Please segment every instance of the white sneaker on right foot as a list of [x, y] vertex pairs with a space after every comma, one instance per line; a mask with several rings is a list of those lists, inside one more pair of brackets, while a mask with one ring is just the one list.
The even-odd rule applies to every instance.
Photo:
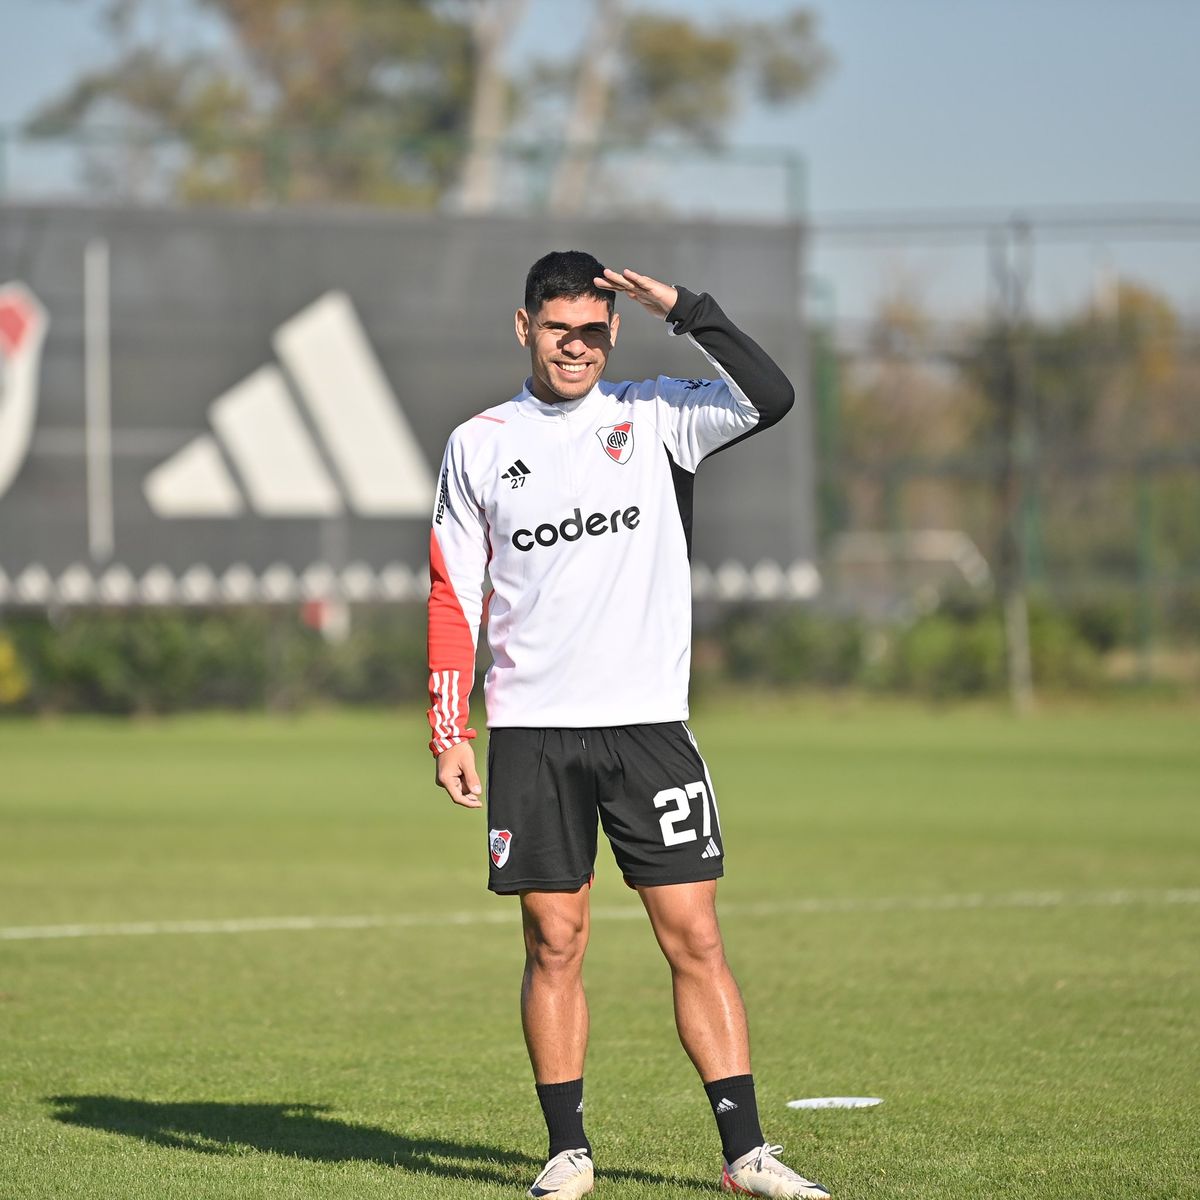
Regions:
[[760, 1197], [804, 1198], [802, 1200], [830, 1200], [830, 1193], [822, 1184], [803, 1177], [775, 1157], [776, 1153], [782, 1151], [782, 1146], [768, 1143], [753, 1149], [731, 1163], [724, 1163], [721, 1184], [722, 1191]]
[[560, 1152], [549, 1160], [526, 1194], [530, 1197], [553, 1197], [557, 1200], [574, 1200], [592, 1191], [594, 1170], [592, 1161], [586, 1149], [573, 1149]]

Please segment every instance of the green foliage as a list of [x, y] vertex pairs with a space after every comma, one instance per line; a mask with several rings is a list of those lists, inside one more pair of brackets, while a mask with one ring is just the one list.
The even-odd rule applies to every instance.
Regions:
[[967, 622], [938, 612], [921, 619], [895, 639], [891, 660], [891, 671], [884, 676], [889, 686], [900, 691], [910, 690], [937, 701], [996, 692], [1003, 687], [1005, 659], [1003, 627], [995, 613], [987, 613]]
[[0, 706], [15, 704], [23, 699], [28, 692], [29, 682], [14, 645], [8, 638], [0, 635]]
[[[398, 207], [432, 208], [458, 181], [471, 140], [489, 143], [507, 134], [511, 112], [521, 112], [542, 81], [551, 103], [550, 140], [562, 142], [565, 113], [575, 107], [574, 92], [588, 72], [558, 54], [550, 68], [534, 64], [498, 85], [507, 108], [500, 122], [479, 125], [479, 105], [491, 103], [501, 53], [514, 31], [521, 5], [491, 0], [402, 0], [181, 0], [167, 39], [152, 0], [103, 0], [114, 44], [110, 62], [81, 72], [65, 90], [33, 114], [26, 128], [37, 137], [83, 132], [104, 121], [184, 148], [183, 163], [166, 169], [168, 187], [183, 200], [232, 204], [262, 201], [375, 203]], [[710, 146], [721, 142], [744, 98], [775, 106], [789, 103], [810, 91], [830, 63], [810, 11], [800, 8], [769, 22], [731, 21], [709, 28], [687, 17], [621, 12], [611, 6], [595, 8], [596, 20], [616, 23], [607, 33], [616, 52], [613, 86], [594, 96], [595, 140], [643, 142], [662, 135]], [[94, 186], [120, 192], [138, 147], [97, 147], [88, 164]], [[573, 4], [554, 18], [577, 21], [583, 6]], [[607, 53], [589, 36], [584, 55]]]
[[[180, 141], [189, 154], [174, 186], [184, 199], [242, 203], [278, 191], [286, 174], [288, 199], [299, 201], [353, 200], [429, 206], [454, 177], [458, 155], [444, 143], [466, 133], [472, 86], [471, 29], [463, 14], [435, 0], [380, 4], [372, 0], [190, 0], [190, 17], [203, 13], [222, 31], [164, 41], [143, 0], [109, 0], [119, 47], [109, 65], [82, 74], [67, 91], [38, 111], [30, 121], [30, 132], [47, 136], [84, 128], [96, 112], [117, 111], [121, 121]], [[415, 155], [405, 149], [416, 138], [424, 143]]]
[[[1005, 631], [997, 609], [970, 596], [951, 595], [933, 612], [904, 625], [866, 629], [858, 620], [794, 606], [743, 609], [732, 612], [712, 636], [724, 678], [739, 683], [754, 682], [771, 686], [860, 687], [868, 690], [910, 693], [938, 701], [1002, 693], [1006, 685]], [[1098, 604], [1074, 611], [1060, 611], [1043, 604], [1033, 604], [1030, 617], [1030, 633], [1036, 683], [1052, 689], [1090, 688], [1100, 683], [1100, 654], [1116, 646], [1116, 616]], [[711, 690], [714, 671], [706, 668], [705, 685]]]
[[1111, 596], [1099, 596], [1078, 601], [1069, 607], [1069, 619], [1080, 639], [1097, 654], [1104, 654], [1115, 650], [1118, 646], [1131, 644], [1133, 636], [1133, 613], [1130, 601]]
[[801, 7], [769, 22], [730, 20], [708, 29], [683, 15], [642, 12], [629, 17], [622, 40], [609, 120], [609, 135], [638, 142], [663, 134], [708, 147], [720, 145], [743, 100], [751, 94], [768, 105], [782, 106], [809, 94], [830, 67], [831, 56], [819, 39], [814, 15]]
[[[418, 606], [355, 610], [347, 639], [331, 643], [304, 625], [292, 610], [245, 609], [204, 612], [161, 610], [77, 612], [49, 621], [45, 617], [14, 616], [0, 627], [0, 709], [54, 712], [163, 713], [212, 708], [299, 710], [318, 702], [357, 704], [398, 703], [424, 698], [427, 678], [424, 610]], [[948, 596], [937, 610], [905, 625], [870, 627], [858, 619], [797, 605], [749, 606], [730, 610], [711, 631], [697, 635], [693, 693], [710, 696], [729, 684], [777, 688], [848, 688], [915, 695], [939, 701], [1003, 693], [1006, 685], [1004, 630], [997, 609], [967, 594]], [[1101, 597], [1057, 608], [1042, 600], [1031, 605], [1030, 627], [1035, 683], [1052, 690], [1093, 689], [1102, 685], [1102, 657], [1135, 641], [1136, 615], [1127, 601]], [[1198, 594], [1180, 592], [1173, 622], [1194, 627]]]
[[1099, 666], [1096, 654], [1073, 623], [1065, 616], [1048, 610], [1035, 608], [1030, 613], [1030, 639], [1034, 679], [1043, 686], [1054, 688], [1086, 688], [1099, 680]]
[[725, 622], [721, 634], [728, 676], [736, 682], [759, 681], [774, 685], [809, 684], [844, 687], [859, 678], [863, 660], [863, 631], [857, 621], [819, 616], [810, 609], [794, 606], [785, 606], [774, 610], [746, 609], [735, 611]]
[[644, 140], [658, 126], [705, 144], [715, 144], [719, 131], [725, 127], [733, 111], [732, 79], [738, 64], [738, 46], [732, 39], [694, 27], [687, 18], [644, 14], [633, 17], [628, 26], [626, 79], [614, 97], [616, 119], [623, 133], [635, 140]]
[[19, 659], [16, 669], [29, 677], [23, 693], [7, 698], [0, 690], [0, 702], [41, 711], [91, 711], [113, 713], [167, 712], [206, 707], [296, 709], [322, 698], [354, 703], [390, 702], [418, 698], [425, 690], [424, 612], [418, 609], [393, 609], [360, 613], [347, 640], [334, 645], [301, 624], [293, 612], [256, 609], [201, 613], [170, 611], [72, 613], [55, 626], [43, 618], [21, 617], [8, 621], [8, 635]]

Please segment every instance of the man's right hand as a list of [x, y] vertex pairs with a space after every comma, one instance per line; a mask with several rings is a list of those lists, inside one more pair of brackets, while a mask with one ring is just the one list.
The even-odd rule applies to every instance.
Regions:
[[469, 741], [462, 741], [437, 756], [435, 777], [438, 785], [446, 790], [455, 803], [468, 808], [481, 808], [482, 787], [476, 768], [473, 749]]

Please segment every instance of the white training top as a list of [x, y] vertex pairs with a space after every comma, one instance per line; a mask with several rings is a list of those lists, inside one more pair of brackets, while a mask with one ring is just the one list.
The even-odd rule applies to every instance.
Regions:
[[[528, 381], [519, 395], [464, 422], [450, 437], [443, 460], [431, 534], [429, 624], [432, 749], [435, 755], [476, 734], [466, 727], [477, 637], [484, 610], [493, 662], [484, 681], [489, 727], [600, 727], [687, 719], [691, 643], [690, 544], [692, 476], [703, 457], [780, 418], [792, 402], [791, 386], [763, 351], [729, 322], [711, 299], [682, 290], [668, 320], [699, 347], [720, 376], [714, 381], [659, 378], [642, 382], [600, 382], [582, 399], [548, 404], [531, 395]], [[490, 574], [492, 591], [483, 599], [484, 573]], [[751, 399], [744, 387], [765, 394]]]

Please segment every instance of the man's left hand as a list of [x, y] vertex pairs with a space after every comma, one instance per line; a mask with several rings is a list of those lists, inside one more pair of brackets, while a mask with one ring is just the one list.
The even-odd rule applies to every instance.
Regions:
[[618, 272], [606, 268], [603, 277], [595, 277], [594, 282], [599, 288], [625, 294], [636, 301], [652, 314], [664, 319], [677, 303], [677, 291], [674, 287], [628, 269]]

